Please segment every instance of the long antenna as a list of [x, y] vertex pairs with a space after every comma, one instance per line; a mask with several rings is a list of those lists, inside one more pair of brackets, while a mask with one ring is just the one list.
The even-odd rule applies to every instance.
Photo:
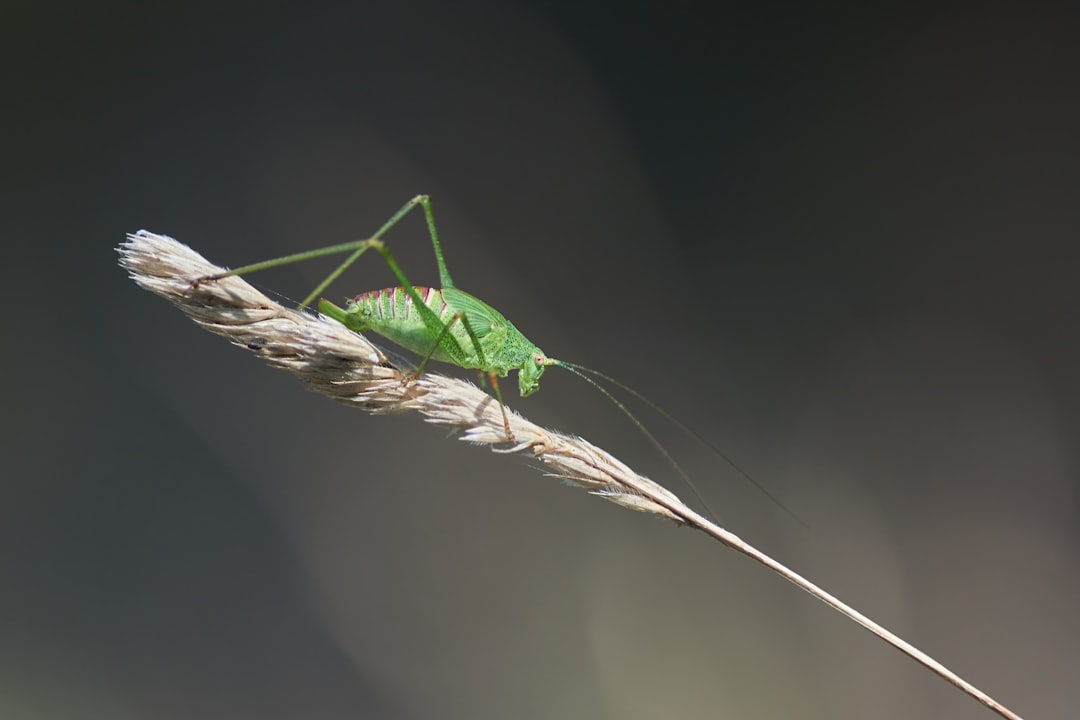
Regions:
[[633, 414], [608, 391], [585, 374], [590, 374], [614, 385], [648, 406], [678, 428], [712, 451], [748, 481], [760, 492], [804, 528], [810, 527], [764, 486], [738, 465], [725, 453], [702, 435], [658, 404], [635, 389], [604, 373], [585, 366], [564, 361], [556, 361], [555, 364], [575, 374], [589, 382], [603, 393], [620, 408], [651, 442], [683, 478], [706, 508], [711, 509], [687, 474], [675, 461], [670, 454]]

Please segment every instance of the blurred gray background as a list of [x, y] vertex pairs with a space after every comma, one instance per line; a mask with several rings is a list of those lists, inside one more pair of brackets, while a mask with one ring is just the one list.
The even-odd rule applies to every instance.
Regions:
[[[368, 235], [411, 195], [431, 193], [450, 269], [459, 285], [494, 304], [551, 355], [605, 370], [654, 398], [721, 447], [810, 525], [803, 529], [729, 468], [646, 411], [641, 413], [695, 477], [724, 524], [906, 637], [1030, 719], [1070, 717], [1080, 700], [1078, 517], [1080, 174], [1077, 18], [1048, 3], [930, 3], [888, 12], [852, 4], [709, 3], [429, 2], [401, 3], [13, 3], [0, 10], [2, 232], [10, 313], [4, 337], [3, 479], [0, 483], [0, 718], [989, 718], [989, 711], [762, 568], [697, 534], [566, 489], [520, 461], [465, 446], [413, 417], [370, 417], [307, 392], [299, 382], [199, 329], [124, 277], [112, 248], [139, 227], [176, 236], [219, 264], [234, 265]], [[626, 420], [578, 379], [552, 369], [537, 396], [508, 402], [537, 422], [584, 435], [687, 498], [692, 497]], [[415, 283], [438, 282], [423, 222], [412, 217], [391, 235], [394, 251]], [[259, 286], [299, 299], [329, 270], [314, 262], [252, 277]], [[393, 284], [386, 268], [372, 258], [333, 286], [332, 298]]]

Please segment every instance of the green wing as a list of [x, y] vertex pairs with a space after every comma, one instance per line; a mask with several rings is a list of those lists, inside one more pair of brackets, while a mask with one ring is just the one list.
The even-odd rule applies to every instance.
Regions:
[[465, 292], [455, 288], [442, 288], [442, 296], [452, 313], [463, 313], [476, 336], [480, 339], [504, 329], [509, 324], [505, 317], [489, 305]]

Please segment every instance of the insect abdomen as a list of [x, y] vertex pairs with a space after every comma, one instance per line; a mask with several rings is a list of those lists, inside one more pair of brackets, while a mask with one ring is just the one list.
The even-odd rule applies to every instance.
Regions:
[[[431, 351], [435, 340], [420, 314], [414, 309], [412, 299], [402, 286], [363, 293], [357, 296], [350, 302], [347, 313], [361, 317], [364, 327], [414, 352], [425, 354]], [[444, 323], [449, 321], [452, 314], [439, 289], [418, 286], [414, 289], [426, 306]], [[444, 361], [449, 359], [437, 348], [432, 355], [433, 359]]]

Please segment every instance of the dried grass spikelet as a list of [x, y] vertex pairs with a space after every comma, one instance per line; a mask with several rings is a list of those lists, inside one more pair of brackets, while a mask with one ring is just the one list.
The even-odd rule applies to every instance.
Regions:
[[[470, 383], [429, 372], [416, 379], [398, 367], [385, 352], [335, 321], [288, 309], [271, 300], [241, 278], [234, 276], [196, 284], [197, 279], [224, 272], [187, 246], [171, 238], [143, 230], [133, 234], [118, 248], [123, 266], [139, 286], [170, 301], [203, 328], [228, 338], [235, 344], [253, 351], [271, 364], [297, 374], [316, 391], [373, 413], [417, 411], [429, 422], [461, 430], [463, 439], [478, 446], [507, 444], [501, 414], [495, 399]], [[547, 430], [508, 410], [509, 422], [517, 443], [509, 448], [492, 448], [507, 453], [529, 453], [546, 467], [548, 474], [630, 509], [657, 515], [699, 529], [731, 548], [759, 562], [938, 674], [1001, 716], [1021, 720], [1019, 716], [911, 644], [881, 626], [769, 556], [692, 510], [665, 488], [636, 473], [608, 453], [582, 439]]]

